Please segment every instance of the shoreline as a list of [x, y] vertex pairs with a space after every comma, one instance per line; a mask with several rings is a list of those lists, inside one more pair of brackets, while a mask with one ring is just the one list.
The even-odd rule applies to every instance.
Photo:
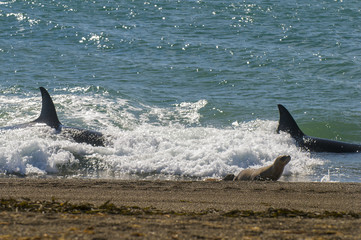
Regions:
[[198, 236], [208, 239], [227, 238], [254, 237], [258, 236], [262, 239], [277, 239], [302, 238], [315, 236], [331, 239], [337, 237], [341, 239], [359, 239], [361, 235], [361, 183], [257, 182], [191, 181], [145, 181], [73, 179], [9, 179], [1, 178], [0, 183], [0, 195], [3, 202], [1, 206], [14, 206], [0, 212], [0, 239], [11, 239], [23, 237], [46, 239], [60, 239], [58, 232], [64, 231], [63, 239], [71, 239], [77, 237], [84, 239], [102, 238], [107, 239], [117, 236], [122, 239], [144, 238], [151, 239], [183, 239]]
[[191, 211], [209, 208], [217, 208], [222, 211], [238, 209], [245, 210], [264, 210], [270, 207], [277, 208], [291, 208], [299, 210], [316, 211], [361, 211], [361, 187], [361, 183], [317, 182], [265, 182], [257, 181], [251, 182], [243, 181], [170, 181], [156, 180], [152, 181], [144, 180], [118, 180], [96, 179], [58, 179], [2, 178], [0, 182], [0, 198], [28, 198], [34, 200], [45, 200], [50, 201], [54, 199], [61, 201], [68, 201], [72, 203], [89, 203], [97, 205], [110, 201], [114, 204], [121, 205], [128, 203], [128, 205], [137, 204], [143, 207], [153, 206], [162, 210], [174, 210]]

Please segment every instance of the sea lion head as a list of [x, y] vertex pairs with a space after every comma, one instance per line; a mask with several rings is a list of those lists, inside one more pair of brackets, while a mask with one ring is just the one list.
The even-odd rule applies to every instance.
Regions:
[[290, 162], [291, 158], [289, 155], [284, 155], [277, 157], [275, 160], [274, 164], [284, 166], [288, 164]]

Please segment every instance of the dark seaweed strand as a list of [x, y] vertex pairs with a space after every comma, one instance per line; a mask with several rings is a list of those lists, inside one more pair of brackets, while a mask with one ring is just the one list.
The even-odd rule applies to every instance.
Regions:
[[153, 207], [123, 206], [117, 206], [108, 201], [98, 206], [88, 203], [74, 204], [67, 202], [69, 201], [63, 202], [56, 201], [53, 197], [52, 201], [31, 201], [30, 199], [24, 198], [21, 200], [11, 199], [0, 199], [0, 211], [21, 212], [53, 213], [84, 214], [95, 214], [100, 213], [122, 215], [180, 215], [187, 216], [204, 215], [218, 213], [224, 217], [243, 218], [241, 217], [254, 218], [276, 218], [280, 217], [289, 218], [294, 218], [298, 217], [305, 218], [316, 218], [320, 219], [327, 218], [354, 218], [358, 219], [361, 218], [361, 213], [349, 212], [326, 211], [322, 212], [307, 212], [298, 210], [281, 208], [280, 209], [270, 208], [264, 211], [240, 210], [235, 210], [224, 212], [214, 209], [210, 209], [198, 212], [187, 212], [165, 211], [160, 210]]

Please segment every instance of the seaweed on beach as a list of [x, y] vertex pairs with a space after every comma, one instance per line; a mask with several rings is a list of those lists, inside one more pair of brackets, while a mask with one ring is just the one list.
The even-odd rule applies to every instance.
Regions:
[[56, 201], [53, 197], [52, 201], [32, 201], [29, 199], [18, 200], [14, 199], [0, 199], [0, 211], [32, 212], [47, 213], [58, 213], [81, 214], [87, 214], [106, 213], [110, 214], [131, 215], [137, 215], [155, 213], [156, 211], [155, 209], [147, 208], [140, 208], [136, 206], [133, 207], [129, 206], [125, 206], [117, 207], [113, 204], [108, 201], [103, 204], [98, 206], [88, 203], [73, 204], [68, 202], [69, 201], [63, 202]]
[[277, 209], [273, 208], [269, 208], [268, 210], [264, 211], [259, 211], [259, 212], [248, 210], [234, 210], [227, 212], [221, 215], [228, 217], [251, 217], [274, 218], [282, 217], [289, 218], [294, 218], [298, 217], [305, 218], [317, 218], [321, 219], [326, 218], [342, 218], [346, 217], [351, 218], [361, 218], [361, 213], [347, 212], [326, 211], [322, 212], [309, 212], [292, 209], [281, 208]]
[[108, 201], [98, 206], [88, 203], [84, 203], [76, 204], [67, 202], [69, 201], [62, 202], [56, 201], [54, 198], [50, 201], [42, 200], [44, 201], [32, 201], [26, 197], [21, 200], [11, 199], [0, 199], [0, 211], [28, 212], [47, 213], [57, 213], [80, 214], [98, 214], [96, 213], [123, 215], [174, 215], [195, 216], [213, 214], [217, 213], [224, 217], [240, 218], [244, 217], [249, 218], [276, 218], [280, 217], [289, 218], [316, 218], [320, 219], [329, 218], [353, 218], [357, 219], [361, 218], [361, 213], [349, 212], [331, 212], [327, 211], [321, 212], [308, 212], [297, 210], [279, 208], [281, 209], [270, 208], [264, 211], [240, 210], [234, 210], [226, 212], [222, 212], [215, 209], [211, 209], [199, 212], [187, 212], [165, 211], [160, 210], [153, 207], [123, 206], [117, 206]]

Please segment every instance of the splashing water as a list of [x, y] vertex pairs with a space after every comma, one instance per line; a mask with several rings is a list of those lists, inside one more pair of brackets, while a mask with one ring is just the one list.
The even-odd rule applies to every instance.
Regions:
[[[105, 147], [95, 147], [85, 144], [76, 143], [59, 135], [52, 129], [42, 126], [1, 132], [1, 138], [0, 171], [4, 174], [13, 174], [27, 176], [59, 175], [63, 176], [74, 177], [137, 178], [159, 178], [176, 179], [180, 178], [199, 179], [210, 177], [219, 178], [229, 173], [235, 173], [247, 167], [259, 167], [271, 164], [277, 156], [287, 154], [292, 155], [292, 161], [285, 167], [284, 175], [289, 179], [297, 180], [297, 176], [307, 176], [312, 175], [314, 166], [323, 165], [320, 159], [311, 157], [309, 153], [300, 151], [295, 145], [293, 140], [286, 134], [276, 134], [277, 122], [266, 120], [257, 120], [231, 124], [234, 126], [220, 128], [200, 126], [199, 122], [201, 118], [200, 110], [207, 105], [207, 101], [201, 100], [193, 103], [189, 102], [175, 104], [173, 108], [164, 108], [145, 106], [141, 108], [131, 107], [125, 100], [119, 99], [114, 101], [100, 95], [78, 99], [72, 95], [54, 95], [57, 108], [61, 110], [60, 116], [72, 116], [61, 122], [98, 127], [107, 137], [110, 144]], [[21, 109], [35, 117], [39, 107], [28, 103], [35, 99], [16, 99], [17, 104], [29, 105], [27, 109]], [[21, 115], [16, 110], [9, 118]], [[12, 100], [3, 105], [14, 104]], [[12, 123], [18, 123], [19, 119], [14, 119]], [[31, 121], [25, 117], [22, 121]], [[92, 106], [91, 102], [98, 102]]]

